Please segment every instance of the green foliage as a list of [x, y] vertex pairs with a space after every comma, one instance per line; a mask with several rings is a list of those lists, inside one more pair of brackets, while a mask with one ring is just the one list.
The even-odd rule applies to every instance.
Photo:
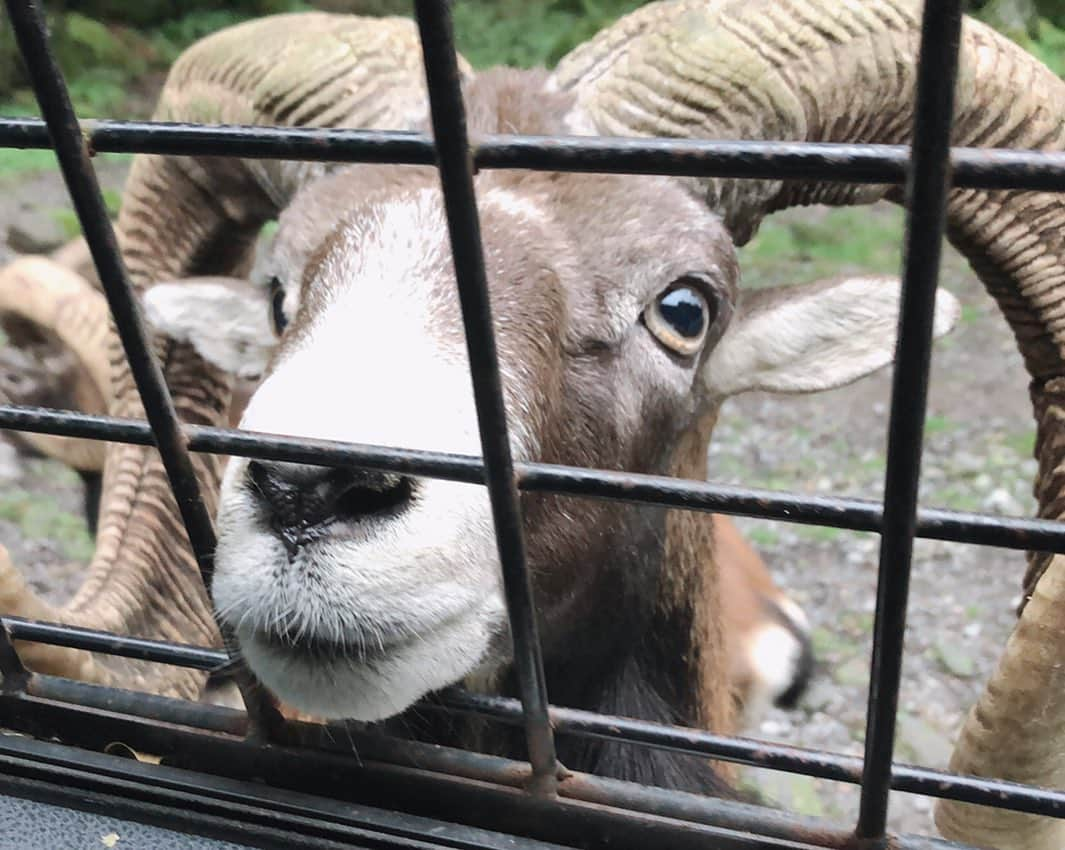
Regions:
[[540, 0], [534, 3], [527, 0], [457, 0], [453, 9], [458, 47], [475, 68], [506, 64], [519, 67], [552, 66], [569, 51], [621, 16], [644, 4], [645, 0]]
[[[50, 211], [50, 215], [62, 229], [66, 238], [71, 239], [81, 235], [81, 225], [76, 213], [72, 208], [57, 208]], [[111, 189], [103, 189], [102, 194], [109, 215], [112, 219], [117, 216], [121, 201], [121, 194]]]
[[1065, 76], [1065, 0], [974, 0], [969, 5], [973, 14], [1009, 37], [1038, 58], [1059, 76]]
[[220, 4], [218, 8], [205, 8], [197, 9], [163, 23], [153, 31], [150, 37], [150, 43], [164, 66], [171, 64], [186, 47], [213, 32], [263, 14], [297, 11], [304, 11], [310, 8], [307, 4], [296, 0], [263, 0], [257, 5], [270, 7], [270, 12], [249, 13], [250, 3]]
[[12, 175], [25, 175], [49, 170], [56, 167], [55, 154], [50, 150], [42, 150], [34, 149], [26, 150], [6, 148], [0, 148], [0, 181]]
[[9, 489], [0, 495], [0, 518], [17, 524], [25, 536], [31, 539], [57, 543], [64, 556], [72, 560], [88, 560], [92, 555], [95, 547], [82, 517], [67, 512], [58, 507], [50, 495], [29, 492], [17, 489]]
[[745, 284], [753, 287], [799, 283], [833, 274], [862, 271], [896, 275], [900, 266], [900, 249], [903, 227], [902, 211], [891, 209], [874, 209], [857, 207], [812, 211], [808, 218], [767, 219], [753, 240], [740, 250], [740, 265], [743, 270]]

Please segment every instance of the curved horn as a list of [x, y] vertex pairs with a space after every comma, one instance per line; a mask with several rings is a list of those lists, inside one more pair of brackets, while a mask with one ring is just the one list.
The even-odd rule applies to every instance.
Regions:
[[[1016, 627], [978, 705], [969, 712], [950, 764], [950, 770], [965, 774], [995, 775], [1003, 753], [1009, 753], [1011, 760], [1025, 765], [1025, 781], [1052, 788], [1065, 786], [1065, 767], [1060, 753], [1065, 736], [1065, 715], [1060, 706], [1065, 688], [1065, 667], [1061, 662], [1065, 639], [1065, 557], [1056, 555], [1042, 575]], [[1065, 847], [1065, 824], [1061, 820], [943, 800], [935, 809], [936, 824], [943, 834], [971, 843], [1003, 850], [1024, 850]]]
[[[678, 0], [643, 7], [562, 59], [554, 75], [556, 86], [575, 93], [578, 105], [570, 120], [575, 131], [607, 134], [799, 141], [906, 143], [911, 132], [921, 5], [913, 0]], [[1036, 487], [1042, 517], [1065, 517], [1061, 472], [1065, 467], [1065, 359], [1065, 205], [1059, 196], [1042, 192], [954, 190], [948, 200], [948, 237], [966, 255], [1009, 321], [1030, 374], [1038, 423], [1040, 472]], [[1041, 603], [1021, 621], [1007, 657], [979, 703], [959, 743], [954, 764], [969, 772], [1026, 782], [1061, 781], [1065, 757], [1060, 736], [1065, 724], [1065, 693], [1058, 670], [1047, 660], [1065, 653], [1065, 630], [1050, 627], [1054, 607]], [[963, 30], [953, 142], [960, 145], [1056, 150], [1065, 149], [1065, 83], [1020, 48], [976, 21], [966, 20]], [[709, 179], [690, 182], [720, 213], [739, 244], [749, 239], [765, 214], [794, 205], [868, 203], [884, 198], [900, 202], [901, 192], [891, 187]], [[997, 812], [977, 819], [961, 804], [942, 803], [939, 820], [946, 836], [982, 845], [1003, 838], [984, 829], [987, 822], [1005, 816]], [[1025, 840], [1001, 846], [1046, 850], [1062, 846], [1060, 831], [1050, 835], [1037, 817], [1018, 815], [1009, 822], [1029, 824]], [[1030, 556], [1029, 592], [1043, 576], [1050, 558]], [[1034, 758], [1034, 743], [1043, 744], [1045, 758]], [[1012, 746], [1022, 734], [1030, 746]]]
[[86, 241], [82, 235], [53, 250], [48, 256], [54, 262], [70, 270], [84, 278], [93, 289], [103, 292], [93, 260]]
[[[0, 315], [17, 317], [53, 337], [74, 356], [79, 379], [73, 393], [76, 400], [73, 406], [90, 413], [103, 413], [110, 398], [110, 375], [107, 357], [107, 330], [108, 310], [105, 298], [79, 275], [58, 263], [42, 257], [23, 257], [0, 269]], [[99, 472], [104, 466], [105, 443], [24, 432], [22, 438], [41, 452], [79, 470]]]
[[[159, 121], [410, 129], [424, 116], [426, 99], [417, 30], [411, 21], [304, 13], [257, 20], [218, 32], [188, 49], [172, 68], [154, 116]], [[58, 615], [68, 623], [191, 643], [218, 644], [219, 636], [164, 471], [154, 450], [116, 444], [108, 446], [96, 550], [84, 584]], [[250, 248], [261, 226], [288, 202], [300, 185], [325, 171], [325, 165], [210, 158], [138, 156], [131, 167], [118, 220], [118, 237], [134, 283], [142, 288], [157, 280], [212, 274], [240, 276], [250, 260]], [[230, 395], [230, 378], [201, 360], [190, 346], [159, 337], [155, 348], [183, 422], [223, 424]], [[171, 695], [197, 697], [203, 686], [203, 674], [154, 666], [133, 677], [136, 686]], [[114, 415], [141, 418], [144, 414], [116, 336], [111, 334], [110, 352]], [[194, 461], [209, 510], [214, 511], [222, 462], [217, 457], [195, 456]], [[13, 613], [40, 603], [27, 591], [6, 601]], [[67, 675], [85, 675], [79, 658], [72, 654]], [[0, 587], [5, 586], [4, 565], [0, 563]]]

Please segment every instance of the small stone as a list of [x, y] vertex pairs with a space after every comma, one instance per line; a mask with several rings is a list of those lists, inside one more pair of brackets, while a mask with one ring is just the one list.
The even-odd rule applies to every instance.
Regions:
[[1024, 509], [1016, 498], [1005, 488], [1000, 487], [994, 489], [983, 501], [983, 508], [988, 511], [1005, 515], [1021, 515]]
[[982, 627], [980, 623], [968, 623], [963, 629], [963, 634], [968, 638], [975, 638], [979, 636], [982, 630]]
[[865, 687], [868, 683], [870, 674], [867, 660], [859, 655], [835, 667], [832, 673], [833, 677], [840, 685], [860, 686]]
[[823, 711], [830, 705], [835, 694], [835, 688], [824, 678], [816, 677], [801, 698], [800, 706], [810, 712]]
[[817, 780], [803, 775], [778, 772], [771, 773], [767, 772], [758, 778], [757, 787], [766, 796], [782, 808], [812, 817], [820, 817], [824, 815], [824, 806], [818, 793]]
[[21, 476], [21, 468], [18, 451], [11, 443], [6, 440], [0, 440], [0, 481], [13, 481], [17, 479]]
[[766, 736], [773, 737], [778, 737], [786, 734], [792, 730], [791, 724], [785, 721], [770, 719], [760, 723], [760, 733]]
[[950, 459], [953, 466], [957, 471], [977, 472], [983, 469], [986, 464], [986, 460], [983, 456], [965, 451], [959, 451]]
[[975, 665], [971, 656], [957, 646], [950, 643], [945, 640], [940, 640], [935, 644], [934, 652], [941, 665], [950, 673], [960, 678], [970, 678], [975, 675]]
[[8, 226], [7, 241], [10, 247], [18, 253], [35, 254], [48, 253], [68, 241], [68, 235], [59, 222], [45, 211], [36, 211], [20, 210], [17, 219]]
[[900, 711], [897, 720], [897, 747], [903, 758], [923, 766], [938, 767], [948, 763], [953, 748], [947, 736], [920, 717]]

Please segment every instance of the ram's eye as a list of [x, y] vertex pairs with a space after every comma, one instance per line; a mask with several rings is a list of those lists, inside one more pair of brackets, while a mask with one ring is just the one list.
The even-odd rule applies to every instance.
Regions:
[[270, 278], [269, 285], [269, 295], [270, 301], [271, 319], [274, 331], [279, 336], [281, 335], [288, 323], [288, 319], [285, 314], [283, 306], [285, 295], [285, 290], [279, 279], [275, 276]]
[[690, 357], [700, 351], [706, 339], [708, 331], [715, 322], [718, 311], [718, 297], [714, 287], [697, 275], [686, 275], [677, 279], [658, 295], [645, 309], [643, 315], [645, 324], [662, 344], [678, 354]]

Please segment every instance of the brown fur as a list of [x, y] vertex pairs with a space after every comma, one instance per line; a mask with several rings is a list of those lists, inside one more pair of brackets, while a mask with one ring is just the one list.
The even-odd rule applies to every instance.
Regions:
[[[705, 479], [707, 446], [717, 411], [703, 392], [702, 370], [712, 342], [692, 358], [682, 358], [663, 346], [642, 323], [643, 308], [676, 279], [693, 271], [708, 274], [726, 317], [736, 296], [738, 271], [731, 240], [715, 217], [666, 178], [492, 171], [477, 178], [484, 250], [510, 423], [535, 436], [535, 461]], [[733, 728], [733, 704], [723, 640], [710, 515], [545, 494], [524, 494], [522, 501], [550, 694], [557, 703], [728, 732]], [[381, 204], [414, 201], [439, 180], [431, 170], [399, 166], [353, 165], [306, 188], [281, 217], [281, 229], [298, 228], [291, 274], [300, 273], [301, 303], [274, 362], [311, 332], [313, 320], [348, 282], [344, 256], [362, 243], [364, 228]], [[467, 91], [471, 132], [560, 133], [569, 97], [542, 92], [543, 74], [500, 70], [480, 75]], [[719, 780], [669, 754], [642, 756], [613, 745], [562, 745], [562, 760], [572, 768], [599, 770], [615, 776], [701, 790], [714, 788]], [[463, 344], [454, 277], [444, 233], [431, 233], [418, 242], [435, 320], [431, 331], [442, 346]], [[452, 730], [434, 737], [453, 743], [464, 734]]]

